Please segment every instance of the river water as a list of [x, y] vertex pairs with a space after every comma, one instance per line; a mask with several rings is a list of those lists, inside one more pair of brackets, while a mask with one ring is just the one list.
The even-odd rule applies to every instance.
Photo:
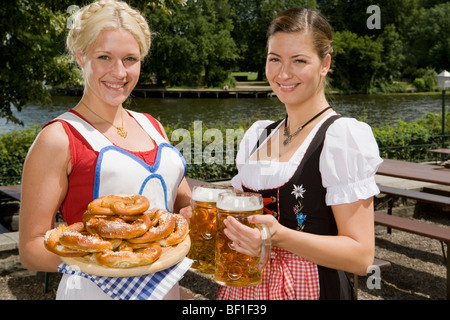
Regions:
[[[275, 98], [250, 98], [206, 99], [184, 98], [133, 98], [126, 107], [136, 111], [149, 113], [166, 125], [181, 128], [190, 128], [194, 121], [202, 121], [209, 129], [222, 124], [226, 127], [232, 127], [239, 122], [247, 124], [248, 120], [267, 119], [276, 120], [284, 117], [285, 111], [284, 106]], [[341, 95], [331, 96], [329, 100], [337, 112], [348, 117], [353, 117], [364, 121], [373, 126], [379, 126], [387, 124], [395, 124], [397, 118], [407, 122], [417, 120], [429, 112], [441, 112], [441, 94], [393, 94], [391, 95]], [[25, 127], [36, 124], [42, 125], [75, 105], [81, 97], [65, 96], [54, 96], [51, 104], [44, 106], [40, 106], [32, 104], [23, 107], [21, 112], [13, 111], [16, 116], [24, 123]], [[22, 129], [24, 127], [7, 122], [5, 119], [0, 119], [0, 134]]]

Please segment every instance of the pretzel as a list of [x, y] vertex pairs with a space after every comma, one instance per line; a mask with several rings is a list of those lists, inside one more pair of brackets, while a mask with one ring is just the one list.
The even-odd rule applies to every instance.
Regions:
[[154, 209], [147, 211], [149, 206], [148, 200], [141, 196], [108, 196], [94, 200], [88, 205], [88, 209], [83, 215], [82, 222], [78, 222], [68, 226], [62, 225], [47, 232], [44, 239], [45, 248], [58, 255], [66, 257], [80, 257], [89, 255], [89, 259], [101, 266], [117, 268], [128, 268], [150, 264], [157, 260], [162, 254], [162, 246], [173, 246], [183, 241], [189, 232], [189, 228], [187, 220], [179, 214], [173, 214], [161, 209]]
[[129, 247], [124, 247], [119, 251], [115, 251], [109, 250], [95, 254], [95, 259], [99, 265], [115, 268], [127, 268], [151, 264], [157, 260], [162, 253], [162, 249], [160, 245], [156, 243], [152, 243], [147, 248], [140, 250], [134, 251]]
[[59, 240], [61, 244], [70, 249], [78, 250], [88, 252], [98, 252], [106, 250], [110, 250], [114, 249], [121, 243], [121, 239], [112, 239], [111, 241], [103, 239], [95, 235], [83, 234], [82, 232], [85, 230], [83, 222], [79, 222], [71, 225], [64, 229], [60, 235]]
[[176, 213], [175, 217], [176, 223], [175, 230], [166, 238], [157, 241], [160, 245], [165, 247], [169, 246], [173, 246], [177, 244], [182, 242], [185, 239], [189, 232], [189, 225], [187, 221], [182, 215]]
[[163, 239], [167, 237], [174, 231], [176, 223], [174, 215], [170, 213], [159, 209], [155, 212], [158, 219], [157, 225], [152, 227], [146, 232], [142, 236], [130, 239], [127, 240], [132, 243], [145, 243], [157, 241]]
[[151, 246], [151, 245], [156, 242], [140, 243], [132, 243], [124, 239], [118, 248], [118, 250], [127, 250], [132, 251], [134, 250], [145, 249]]
[[92, 234], [97, 234], [104, 238], [113, 239], [129, 239], [138, 237], [142, 235], [150, 228], [152, 221], [150, 218], [150, 214], [146, 213], [137, 216], [132, 216], [135, 220], [131, 222], [125, 221], [121, 218], [113, 216], [105, 216], [87, 218], [83, 218], [87, 231]]
[[88, 210], [90, 213], [104, 215], [136, 215], [141, 214], [149, 208], [150, 204], [147, 198], [143, 196], [139, 195], [123, 196], [113, 195], [109, 195], [94, 200], [88, 204]]
[[64, 230], [66, 230], [68, 227], [64, 225], [61, 225], [51, 230], [47, 231], [44, 237], [44, 244], [47, 250], [56, 254], [60, 256], [67, 257], [79, 257], [84, 256], [88, 254], [88, 252], [77, 250], [70, 249], [66, 247], [60, 243], [60, 237]]

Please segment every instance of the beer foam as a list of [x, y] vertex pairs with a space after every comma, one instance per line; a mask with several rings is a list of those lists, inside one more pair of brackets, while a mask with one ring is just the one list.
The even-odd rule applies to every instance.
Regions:
[[259, 210], [263, 208], [263, 206], [259, 199], [255, 197], [241, 197], [243, 196], [236, 197], [230, 196], [232, 197], [222, 197], [221, 201], [217, 202], [217, 208], [219, 209], [231, 211], [250, 211]]
[[205, 202], [216, 202], [219, 194], [222, 193], [227, 192], [231, 192], [231, 189], [223, 188], [213, 188], [203, 187], [199, 186], [201, 187], [196, 187], [193, 191], [192, 196], [192, 200], [196, 201]]

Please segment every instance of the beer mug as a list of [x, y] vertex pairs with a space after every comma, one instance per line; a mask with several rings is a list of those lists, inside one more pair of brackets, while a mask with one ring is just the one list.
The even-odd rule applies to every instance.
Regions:
[[205, 185], [194, 186], [192, 193], [192, 199], [191, 204], [193, 211], [190, 221], [190, 231], [191, 247], [187, 257], [193, 260], [192, 268], [207, 274], [214, 274], [214, 257], [216, 230], [216, 202], [219, 194], [225, 192], [232, 192], [232, 189], [224, 186], [211, 184]]
[[[261, 195], [256, 193], [243, 192], [233, 193], [220, 194], [217, 201], [217, 234], [215, 256], [215, 278], [216, 282], [222, 285], [239, 287], [257, 285], [261, 282], [261, 274], [263, 269], [267, 263], [270, 256], [271, 243], [269, 230], [265, 225], [261, 224], [256, 225], [249, 223], [247, 219], [249, 216], [263, 213], [263, 200]], [[225, 225], [224, 221], [228, 216], [232, 216], [245, 225], [252, 227], [258, 227], [261, 231], [262, 240], [261, 243], [261, 252], [259, 257], [253, 257], [237, 252], [234, 248], [233, 242], [224, 234]]]

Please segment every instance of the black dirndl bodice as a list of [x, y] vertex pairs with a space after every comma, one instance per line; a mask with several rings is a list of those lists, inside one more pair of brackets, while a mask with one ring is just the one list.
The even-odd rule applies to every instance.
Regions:
[[[257, 192], [263, 195], [265, 207], [264, 208], [265, 214], [272, 214], [282, 225], [295, 230], [321, 235], [337, 235], [337, 227], [331, 207], [326, 205], [325, 199], [326, 191], [322, 184], [321, 174], [319, 168], [319, 161], [324, 142], [327, 129], [340, 115], [332, 116], [323, 123], [313, 139], [297, 169], [288, 182], [274, 189], [254, 190], [243, 185], [243, 191]], [[345, 273], [318, 265], [320, 288], [320, 299], [354, 299], [353, 289]], [[261, 136], [258, 145], [278, 126], [279, 122], [275, 122], [266, 128], [265, 134]]]

